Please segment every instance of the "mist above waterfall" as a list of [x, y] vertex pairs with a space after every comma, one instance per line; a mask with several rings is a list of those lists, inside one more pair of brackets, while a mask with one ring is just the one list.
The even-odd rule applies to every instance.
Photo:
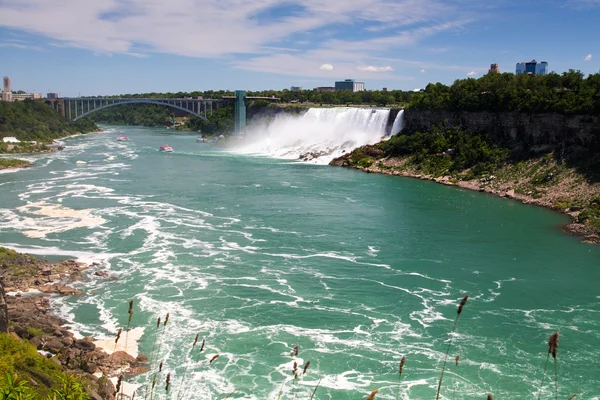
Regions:
[[318, 164], [327, 164], [333, 159], [364, 145], [377, 143], [387, 137], [386, 132], [390, 111], [389, 109], [378, 109], [338, 107], [340, 108], [311, 108], [304, 115], [296, 116], [283, 114], [277, 115], [273, 121], [260, 121], [248, 128], [245, 138], [236, 144], [233, 150], [245, 154], [265, 155], [278, 158], [297, 159]]

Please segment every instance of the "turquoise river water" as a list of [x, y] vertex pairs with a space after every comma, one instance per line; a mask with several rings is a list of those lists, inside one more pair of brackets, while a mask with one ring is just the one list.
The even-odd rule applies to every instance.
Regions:
[[[197, 143], [194, 135], [172, 134], [162, 129], [114, 127], [103, 133], [67, 139], [65, 152], [30, 157], [36, 168], [0, 175], [0, 245], [50, 257], [73, 257], [103, 264], [90, 270], [88, 279], [77, 284], [86, 294], [76, 298], [56, 298], [53, 304], [79, 334], [111, 339], [127, 322], [128, 299], [136, 300], [131, 327], [146, 328], [139, 344], [141, 353], [152, 354], [156, 318], [170, 312], [170, 320], [154, 350], [172, 376], [172, 391], [165, 395], [163, 374], [155, 398], [220, 399], [235, 390], [230, 398], [277, 399], [306, 399], [321, 379], [315, 399], [363, 399], [376, 387], [382, 399], [434, 399], [441, 366], [460, 299], [469, 294], [450, 353], [441, 399], [484, 399], [489, 391], [498, 399], [536, 399], [546, 357], [549, 334], [560, 331], [558, 362], [559, 398], [565, 399], [577, 391], [581, 400], [600, 397], [600, 247], [583, 244], [558, 229], [567, 219], [550, 211], [480, 194], [416, 180], [369, 174], [339, 168], [229, 152], [211, 144]], [[292, 382], [290, 350], [299, 344], [298, 364], [311, 361], [307, 374]], [[207, 339], [204, 353], [187, 357], [196, 332]], [[551, 363], [542, 398], [554, 398], [554, 371]], [[141, 384], [139, 399], [149, 375], [126, 378], [128, 382]], [[117, 279], [102, 279], [91, 274], [98, 269], [109, 270]], [[408, 356], [400, 384], [397, 371], [402, 355]], [[167, 142], [176, 150], [168, 155], [156, 150]], [[114, 141], [119, 134], [129, 135], [129, 142]], [[217, 353], [221, 356], [209, 366], [208, 360]]]

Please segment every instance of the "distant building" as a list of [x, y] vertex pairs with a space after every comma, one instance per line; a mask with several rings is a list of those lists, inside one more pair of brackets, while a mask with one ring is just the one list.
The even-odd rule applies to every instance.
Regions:
[[548, 63], [543, 61], [539, 63], [533, 60], [529, 62], [522, 62], [516, 64], [516, 74], [518, 75], [522, 74], [537, 75], [548, 75]]
[[47, 93], [47, 98], [50, 99], [57, 99], [59, 98], [59, 94], [57, 93]]
[[353, 92], [364, 91], [365, 89], [364, 82], [359, 82], [355, 81], [352, 79], [346, 79], [343, 81], [336, 81], [335, 84], [335, 89], [336, 91], [341, 90], [349, 90]]
[[316, 87], [314, 90], [318, 92], [333, 92], [335, 91], [335, 87]]
[[2, 101], [6, 101], [9, 102], [13, 101], [12, 97], [11, 86], [11, 82], [9, 77], [7, 76], [6, 75], [3, 79], [3, 89], [0, 98]]
[[387, 92], [388, 90], [389, 89], [385, 87], [381, 90], [384, 92]]
[[14, 137], [4, 137], [3, 140], [4, 143], [20, 143], [20, 141]]
[[494, 63], [495, 64], [491, 64], [488, 73], [500, 73], [499, 67], [498, 64]]
[[303, 88], [301, 87], [291, 86], [290, 91], [295, 92], [299, 92], [303, 90]]
[[36, 92], [32, 92], [28, 93], [13, 93], [12, 96], [12, 101], [22, 101], [26, 99], [39, 99], [43, 98], [42, 93]]

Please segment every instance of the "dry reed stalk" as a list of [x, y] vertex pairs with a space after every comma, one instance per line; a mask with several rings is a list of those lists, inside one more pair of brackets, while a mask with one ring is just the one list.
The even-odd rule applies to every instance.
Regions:
[[[128, 337], [131, 324], [131, 322], [134, 311], [133, 309], [134, 301], [132, 298], [129, 302], [128, 315], [128, 320], [125, 337], [125, 344], [124, 351], [127, 352], [128, 344]], [[121, 388], [121, 398], [123, 398], [123, 394], [122, 392], [123, 388]], [[120, 328], [119, 333], [117, 340], [120, 336], [121, 329]], [[116, 350], [116, 345], [117, 341], [115, 341], [115, 348]]]
[[234, 390], [225, 397], [224, 400], [225, 400], [231, 397], [236, 391], [236, 389]]
[[120, 375], [118, 378], [117, 384], [116, 387], [116, 394], [119, 394], [120, 390], [121, 390], [123, 375]]
[[309, 360], [308, 360], [305, 365], [303, 369], [303, 375], [305, 375], [307, 370], [310, 365], [311, 361]]
[[491, 393], [490, 392], [487, 396], [487, 400], [493, 400], [493, 397]]
[[309, 400], [312, 400], [314, 396], [315, 395], [317, 390], [319, 387], [322, 380], [322, 379], [323, 378], [319, 379], [318, 383], [313, 391]]
[[406, 359], [406, 356], [403, 356], [399, 364], [399, 368], [398, 372], [399, 372], [397, 397], [398, 400], [400, 396], [400, 390], [401, 378]]
[[577, 393], [575, 393], [569, 397], [568, 400], [571, 400], [577, 396]]
[[120, 338], [122, 332], [122, 328], [119, 328], [115, 341], [115, 344], [113, 352], [117, 351], [116, 350], [117, 344]]
[[558, 400], [558, 386], [557, 365], [557, 351], [559, 339], [559, 334], [557, 331], [554, 336], [552, 354], [554, 361], [555, 383], [555, 400]]
[[297, 357], [299, 353], [299, 345], [296, 345], [292, 350], [291, 354], [289, 355], [294, 356], [296, 356]]
[[458, 366], [460, 358], [460, 354], [457, 354], [455, 358], [455, 366]]
[[[162, 332], [160, 336], [159, 344], [156, 355], [158, 360], [160, 354], [162, 346], [163, 339], [166, 331], [166, 327], [168, 323], [170, 315], [170, 313], [167, 313], [165, 319], [162, 324], [163, 330], [162, 328]], [[160, 317], [159, 316], [157, 323], [157, 337], [158, 335], [158, 330], [160, 329], [161, 323]], [[151, 393], [150, 399], [152, 400], [153, 396], [153, 390]], [[153, 379], [155, 379], [157, 375], [155, 371]], [[161, 367], [159, 371], [158, 372], [161, 372], [162, 368], [162, 361], [161, 363]]]
[[[186, 356], [186, 366], [183, 373], [179, 387], [179, 390], [177, 394], [177, 399], [181, 399], [184, 393], [181, 392], [182, 387], [183, 389], [183, 384], [187, 373], [191, 356], [198, 341], [199, 337], [199, 333], [196, 333], [195, 338], [193, 342], [192, 348], [188, 354]], [[181, 393], [181, 398], [180, 396]]]
[[[155, 352], [156, 348], [156, 344], [158, 336], [158, 332], [161, 325], [161, 318], [160, 315], [157, 319], [156, 329], [155, 332], [152, 348], [150, 362], [150, 369], [154, 371], [156, 363], [156, 357], [157, 359]], [[148, 385], [149, 383], [147, 379], [145, 387], [145, 400], [147, 400], [148, 394]], [[153, 388], [155, 384], [155, 382], [154, 381], [153, 384]]]
[[217, 354], [213, 356], [209, 362], [209, 364], [211, 364], [219, 358], [220, 354]]
[[457, 314], [451, 334], [450, 340], [448, 346], [445, 356], [444, 361], [441, 372], [437, 390], [436, 399], [437, 400], [439, 399], [442, 383], [448, 356], [453, 340], [454, 334], [456, 331], [458, 320], [468, 299], [469, 295], [468, 294], [463, 297], [460, 303], [457, 310]]
[[[538, 393], [538, 400], [541, 398], [541, 393], [547, 371], [547, 367], [549, 360], [550, 355], [552, 355], [554, 360], [555, 368], [555, 381], [556, 381], [556, 374], [557, 374], [556, 367], [556, 359], [558, 343], [558, 332], [554, 332], [550, 337], [548, 343], [548, 351], [542, 379]], [[557, 382], [555, 384], [556, 397], [558, 390]]]
[[[204, 337], [198, 353], [198, 356], [195, 362], [197, 363], [200, 361], [200, 357], [202, 353], [204, 350], [206, 344], [206, 340]], [[186, 396], [188, 391], [189, 391], [190, 386], [188, 385], [184, 390], [183, 394], [182, 395], [182, 400]], [[193, 347], [194, 347], [196, 344], [199, 337], [197, 333]], [[192, 352], [193, 350], [194, 349], [192, 347]], [[186, 370], [187, 372], [187, 368], [186, 366]]]
[[170, 386], [171, 380], [171, 375], [172, 374], [168, 373], [166, 379], [166, 384], [165, 389], [168, 394]]
[[377, 393], [378, 393], [379, 389], [375, 389], [375, 391], [374, 389], [368, 397], [367, 400], [374, 400]]

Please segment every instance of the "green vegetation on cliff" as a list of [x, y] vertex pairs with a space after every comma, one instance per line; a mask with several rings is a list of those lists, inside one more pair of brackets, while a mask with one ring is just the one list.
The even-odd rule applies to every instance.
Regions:
[[571, 70], [560, 75], [553, 73], [543, 76], [515, 75], [511, 73], [496, 74], [490, 73], [478, 79], [473, 78], [457, 80], [449, 87], [441, 83], [429, 84], [424, 91], [411, 97], [409, 104], [409, 108], [458, 111], [475, 111], [540, 113], [553, 112], [564, 114], [600, 114], [600, 73], [589, 75], [586, 79], [581, 72]]
[[233, 132], [235, 127], [234, 114], [234, 109], [233, 105], [228, 105], [207, 113], [207, 120], [194, 116], [189, 119], [184, 126], [177, 127], [178, 129], [196, 131], [206, 135], [229, 134]]
[[2, 374], [0, 378], [0, 399], [12, 400], [45, 399], [52, 400], [57, 399], [82, 400], [91, 398], [86, 394], [85, 386], [87, 382], [72, 375], [66, 374], [59, 365], [39, 354], [34, 346], [13, 336], [0, 332], [0, 370]]
[[[0, 102], [0, 137], [14, 136], [21, 141], [34, 141], [44, 143], [48, 143], [55, 139], [78, 133], [87, 133], [99, 130], [94, 122], [86, 118], [71, 123], [64, 120], [61, 115], [43, 102], [28, 100], [13, 102]], [[44, 150], [44, 147], [35, 147], [24, 143], [16, 146], [0, 142], [0, 153], [13, 152], [24, 152]]]
[[10, 168], [17, 168], [28, 167], [32, 165], [29, 161], [22, 160], [18, 159], [8, 159], [0, 158], [0, 171], [1, 169]]
[[150, 127], [165, 126], [171, 125], [172, 121], [172, 110], [164, 106], [152, 104], [125, 104], [106, 108], [92, 113], [89, 117], [96, 122], [112, 124], [129, 125], [146, 126]]

